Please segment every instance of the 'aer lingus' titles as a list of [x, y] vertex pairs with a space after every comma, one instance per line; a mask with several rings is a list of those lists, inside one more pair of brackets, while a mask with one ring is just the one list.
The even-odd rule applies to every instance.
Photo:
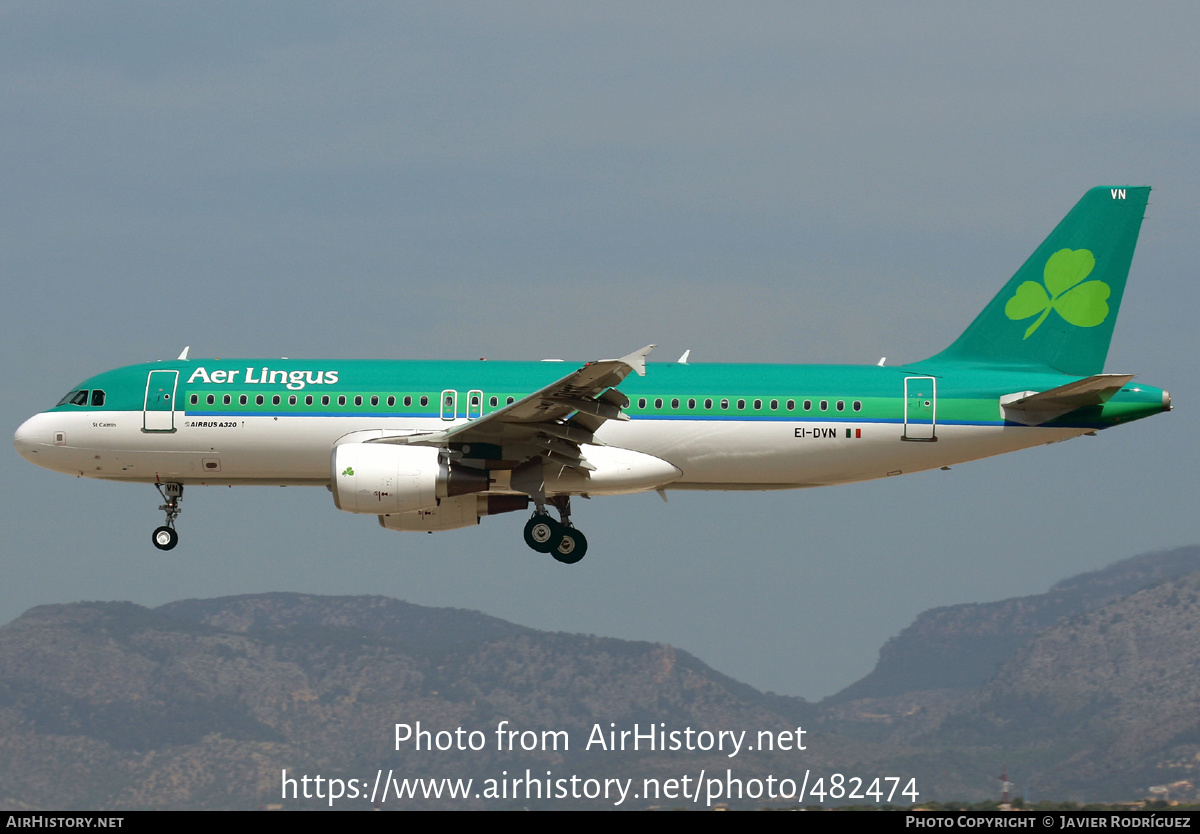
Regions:
[[[244, 379], [240, 380], [243, 384], [281, 384], [291, 390], [302, 390], [308, 385], [326, 384], [330, 385], [338, 383], [339, 370], [322, 370], [318, 371], [304, 370], [272, 370], [267, 367], [258, 368], [246, 367]], [[199, 381], [208, 384], [230, 384], [239, 382], [238, 378], [242, 371], [238, 370], [215, 370], [210, 373], [203, 367], [198, 367], [187, 380], [189, 384]]]

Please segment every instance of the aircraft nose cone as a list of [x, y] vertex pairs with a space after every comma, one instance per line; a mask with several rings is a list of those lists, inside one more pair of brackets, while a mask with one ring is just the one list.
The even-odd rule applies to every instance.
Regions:
[[39, 414], [26, 420], [17, 430], [14, 435], [14, 446], [22, 457], [38, 464], [38, 451], [40, 447], [50, 445], [50, 438], [46, 436], [43, 415]]

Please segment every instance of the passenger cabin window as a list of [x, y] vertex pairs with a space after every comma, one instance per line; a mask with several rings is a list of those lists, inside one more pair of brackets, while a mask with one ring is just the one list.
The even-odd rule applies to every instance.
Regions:
[[403, 396], [403, 406], [411, 406], [412, 402], [412, 396]]
[[778, 408], [778, 401], [776, 400], [771, 400], [770, 403], [770, 409], [773, 410], [777, 410]]
[[739, 399], [737, 402], [737, 410], [745, 410], [745, 400]]
[[729, 405], [728, 399], [720, 399], [720, 408], [724, 410], [724, 409], [728, 409]]
[[790, 411], [795, 409], [795, 401], [790, 399], [786, 401], [786, 409]]
[[803, 400], [803, 410], [807, 411], [811, 410], [812, 404], [811, 400]]
[[713, 399], [704, 399], [704, 409], [711, 409], [713, 405]]
[[489, 398], [489, 405], [493, 408], [497, 407], [498, 403], [498, 399], [495, 395]]
[[309, 406], [313, 405], [314, 399], [312, 395], [306, 395], [305, 400], [305, 406]]
[[514, 403], [514, 397], [510, 396], [506, 398], [506, 404], [510, 405]]
[[762, 406], [762, 401], [757, 399], [753, 401], [753, 406], [754, 410], [760, 410]]
[[378, 406], [379, 402], [378, 396], [372, 394], [370, 401], [371, 406]]
[[232, 401], [231, 395], [227, 394], [223, 396], [223, 405], [230, 405]]
[[288, 404], [294, 407], [297, 403], [297, 395], [289, 395]]
[[821, 411], [826, 411], [828, 408], [828, 401], [824, 400], [820, 400], [819, 407]]
[[278, 406], [281, 402], [281, 395], [274, 395], [272, 398], [272, 404]]
[[330, 403], [330, 399], [329, 395], [323, 395], [321, 398], [321, 406], [328, 406]]
[[248, 396], [244, 394], [239, 396], [239, 404], [243, 406], [248, 405]]
[[429, 400], [428, 396], [422, 395], [419, 400], [419, 404], [424, 407], [428, 405]]
[[388, 396], [387, 401], [387, 406], [392, 407], [395, 405], [396, 399], [394, 396]]
[[854, 411], [857, 412], [861, 411], [862, 407], [861, 401], [854, 401], [852, 406]]
[[98, 389], [94, 389], [91, 394], [91, 405], [94, 407], [102, 407], [105, 402], [105, 391]]
[[215, 395], [209, 394], [206, 398], [207, 405], [211, 405], [215, 404]]
[[354, 406], [361, 406], [363, 401], [361, 394], [354, 397]]
[[190, 404], [194, 405], [198, 404], [199, 400], [199, 396], [196, 394], [192, 394], [190, 397]]
[[654, 402], [655, 409], [661, 409], [663, 405], [663, 400], [660, 398], [656, 398]]
[[638, 403], [638, 408], [643, 409], [646, 407], [647, 400], [644, 398], [639, 398]]
[[264, 404], [265, 400], [264, 395], [256, 395], [256, 405], [260, 406]]
[[695, 409], [696, 405], [696, 400], [689, 398], [687, 404], [688, 409]]
[[346, 406], [346, 399], [345, 395], [339, 395], [336, 403], [340, 406]]

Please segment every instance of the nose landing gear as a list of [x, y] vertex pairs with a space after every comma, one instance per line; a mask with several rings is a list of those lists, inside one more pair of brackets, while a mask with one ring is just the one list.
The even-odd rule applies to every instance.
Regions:
[[159, 506], [159, 510], [164, 511], [166, 515], [165, 524], [155, 529], [152, 535], [152, 541], [155, 547], [161, 550], [166, 551], [173, 549], [178, 543], [179, 537], [174, 527], [175, 520], [181, 511], [180, 504], [183, 493], [183, 485], [178, 483], [168, 483], [164, 484], [155, 484], [165, 503]]
[[565, 564], [574, 564], [581, 560], [587, 551], [587, 541], [585, 536], [570, 523], [570, 496], [555, 496], [549, 499], [551, 503], [559, 513], [561, 521], [557, 522], [546, 512], [545, 504], [539, 501], [535, 505], [535, 513], [524, 527], [524, 536], [526, 544], [538, 553], [550, 553], [554, 559]]

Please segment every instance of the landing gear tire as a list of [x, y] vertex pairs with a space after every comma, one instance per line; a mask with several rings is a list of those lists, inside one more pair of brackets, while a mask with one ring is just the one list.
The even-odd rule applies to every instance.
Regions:
[[179, 537], [177, 533], [173, 528], [165, 526], [160, 526], [153, 531], [152, 539], [154, 546], [160, 550], [167, 551], [171, 550], [177, 545]]
[[587, 550], [587, 539], [579, 530], [569, 527], [564, 527], [558, 546], [551, 551], [554, 559], [565, 564], [575, 564], [583, 558]]
[[551, 553], [559, 546], [563, 532], [562, 526], [548, 515], [542, 514], [536, 514], [526, 524], [524, 530], [524, 538], [527, 545], [536, 552], [543, 553]]
[[158, 509], [165, 512], [166, 516], [164, 525], [155, 529], [152, 535], [152, 542], [158, 550], [169, 551], [177, 545], [179, 537], [174, 528], [175, 521], [181, 512], [180, 505], [184, 488], [182, 484], [170, 482], [168, 483], [155, 483], [156, 488], [165, 502]]

